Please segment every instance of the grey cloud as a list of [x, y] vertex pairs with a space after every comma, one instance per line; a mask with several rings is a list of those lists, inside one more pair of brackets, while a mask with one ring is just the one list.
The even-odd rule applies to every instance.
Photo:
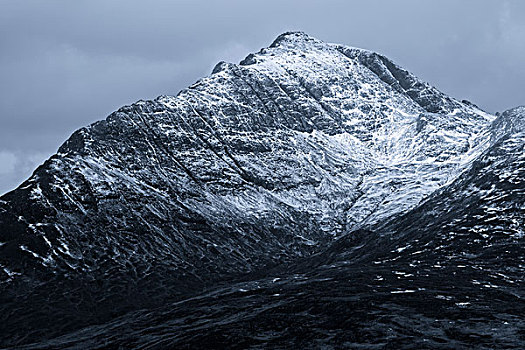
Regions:
[[170, 1], [166, 0], [136, 1], [79, 0], [75, 1], [3, 0], [0, 15], [0, 175], [0, 194], [13, 188], [24, 180], [35, 166], [57, 150], [59, 145], [76, 129], [104, 117], [122, 105], [164, 94], [174, 94], [208, 73], [219, 60], [237, 62], [250, 53], [268, 45], [279, 34], [288, 30], [302, 30], [325, 41], [337, 42], [381, 52], [445, 92], [461, 99], [466, 98], [492, 113], [524, 103], [523, 84], [525, 77], [525, 5], [524, 1], [476, 0], [455, 1], [387, 0], [356, 1], [340, 0], [308, 1], [284, 1], [270, 0], [262, 2], [233, 0], [217, 1]]

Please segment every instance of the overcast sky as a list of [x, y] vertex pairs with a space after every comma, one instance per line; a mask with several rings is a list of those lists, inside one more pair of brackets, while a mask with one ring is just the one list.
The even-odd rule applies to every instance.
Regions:
[[0, 194], [14, 188], [29, 176], [34, 168], [55, 152], [74, 130], [105, 117], [120, 106], [142, 99], [150, 99], [162, 94], [173, 94], [209, 73], [218, 60], [238, 62], [248, 54], [269, 45], [278, 34], [290, 30], [301, 30], [320, 39], [378, 51], [450, 95], [460, 99], [468, 99], [492, 113], [525, 103], [525, 1], [483, 0], [460, 1], [456, 0], [312, 1], [232, 1], [179, 1], [41, 0], [0, 0]]

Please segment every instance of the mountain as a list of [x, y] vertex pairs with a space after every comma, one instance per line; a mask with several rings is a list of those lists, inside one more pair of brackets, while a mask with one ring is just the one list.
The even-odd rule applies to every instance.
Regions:
[[[523, 106], [494, 117], [467, 101], [455, 101], [378, 53], [324, 42], [299, 32], [281, 34], [271, 45], [235, 64], [220, 62], [210, 75], [174, 96], [164, 96], [121, 108], [103, 120], [77, 131], [23, 185], [0, 198], [0, 346], [29, 345], [45, 348], [127, 346], [174, 347], [191, 344], [243, 347], [264, 345], [315, 347], [314, 342], [347, 346], [396, 343], [402, 346], [429, 338], [430, 346], [462, 346], [471, 342], [507, 346], [525, 341], [518, 313], [523, 311], [523, 195]], [[490, 326], [472, 331], [488, 319]], [[496, 319], [513, 326], [495, 326]], [[455, 330], [447, 321], [459, 322]]]

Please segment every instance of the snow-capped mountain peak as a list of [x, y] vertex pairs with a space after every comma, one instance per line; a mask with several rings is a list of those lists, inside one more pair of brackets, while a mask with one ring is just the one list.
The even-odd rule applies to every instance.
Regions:
[[[210, 286], [217, 282], [311, 255], [326, 249], [338, 238], [357, 229], [370, 229], [416, 207], [443, 186], [451, 183], [496, 141], [492, 116], [468, 102], [457, 102], [378, 53], [324, 42], [297, 31], [280, 35], [270, 46], [248, 56], [238, 64], [219, 62], [211, 74], [174, 96], [164, 96], [123, 107], [101, 121], [76, 131], [25, 183], [0, 199], [0, 283], [7, 292], [5, 307], [33, 309], [59, 285], [70, 290], [71, 297], [58, 296], [48, 308], [61, 314], [45, 313], [31, 322], [32, 313], [20, 313], [7, 331], [18, 339], [22, 325], [48, 321], [55, 316], [78, 326], [130, 310], [139, 305], [158, 305], [161, 301]], [[104, 307], [92, 310], [90, 299], [113, 305], [111, 313]], [[83, 318], [72, 310], [80, 306], [91, 310], [93, 317]], [[17, 293], [35, 294], [19, 307]], [[130, 298], [114, 302], [125, 290]]]

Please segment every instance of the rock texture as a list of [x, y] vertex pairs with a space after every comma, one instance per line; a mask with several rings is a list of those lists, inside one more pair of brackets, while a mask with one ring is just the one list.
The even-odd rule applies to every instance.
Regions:
[[[219, 63], [210, 75], [174, 96], [165, 96], [123, 107], [104, 120], [79, 130], [20, 187], [0, 198], [0, 333], [3, 346], [41, 342], [39, 347], [101, 347], [113, 336], [115, 344], [158, 347], [218, 341], [241, 347], [262, 344], [315, 346], [314, 338], [324, 344], [366, 344], [376, 337], [379, 345], [393, 341], [402, 345], [428, 330], [431, 344], [463, 345], [472, 342], [507, 345], [523, 340], [523, 324], [509, 326], [497, 334], [510, 337], [507, 343], [498, 343], [488, 327], [472, 338], [462, 333], [456, 337], [441, 332], [447, 321], [465, 318], [460, 328], [477, 327], [476, 315], [511, 323], [523, 309], [523, 232], [524, 107], [511, 110], [496, 118], [470, 103], [450, 98], [378, 53], [323, 42], [296, 31], [279, 36], [269, 47], [250, 55], [239, 64]], [[432, 314], [429, 301], [456, 314], [474, 304], [472, 315]], [[495, 316], [489, 302], [495, 296], [504, 316]], [[351, 306], [358, 311], [349, 318], [340, 313]], [[154, 327], [160, 332], [151, 339], [144, 333]], [[104, 333], [108, 325], [119, 331], [119, 336]], [[77, 331], [80, 327], [108, 323], [103, 326]], [[199, 326], [200, 317], [211, 320], [207, 326]], [[360, 329], [364, 334], [348, 332], [349, 328]], [[168, 310], [157, 308], [175, 301]], [[442, 321], [430, 325], [432, 317]]]

